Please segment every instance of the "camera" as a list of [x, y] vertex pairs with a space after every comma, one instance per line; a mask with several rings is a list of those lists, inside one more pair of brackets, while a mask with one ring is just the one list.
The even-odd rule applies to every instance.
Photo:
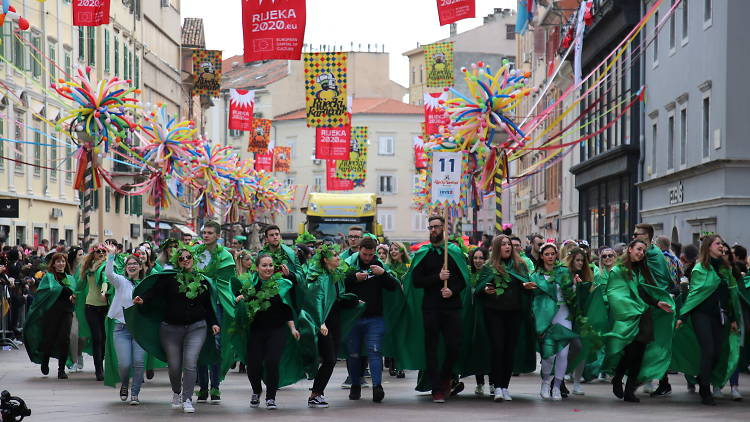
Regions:
[[3, 422], [9, 422], [13, 421], [16, 422], [21, 421], [26, 417], [31, 415], [31, 410], [26, 405], [23, 399], [19, 397], [13, 396], [5, 389], [0, 395], [0, 420]]

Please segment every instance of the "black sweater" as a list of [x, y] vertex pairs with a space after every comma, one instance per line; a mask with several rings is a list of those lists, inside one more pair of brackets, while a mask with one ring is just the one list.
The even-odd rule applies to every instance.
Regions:
[[359, 257], [357, 261], [358, 266], [349, 270], [345, 279], [345, 284], [347, 292], [356, 294], [360, 300], [364, 301], [366, 305], [362, 317], [374, 317], [383, 315], [383, 306], [382, 289], [393, 291], [399, 286], [398, 282], [391, 274], [386, 271], [382, 275], [377, 276], [371, 273], [366, 280], [360, 281], [356, 279], [356, 272], [367, 272], [372, 264], [385, 269], [385, 265], [376, 258], [369, 264], [364, 264]]
[[172, 325], [189, 325], [205, 319], [208, 326], [218, 325], [217, 319], [214, 312], [208, 288], [208, 283], [204, 277], [201, 282], [206, 285], [207, 289], [193, 299], [187, 298], [184, 293], [179, 291], [179, 285], [174, 274], [161, 276], [151, 289], [146, 292], [142, 297], [144, 302], [148, 302], [156, 297], [164, 298], [166, 306], [164, 317], [165, 322]]
[[291, 310], [282, 300], [278, 294], [269, 299], [270, 307], [264, 311], [257, 312], [254, 317], [252, 324], [252, 329], [271, 329], [280, 327], [293, 319]]
[[450, 276], [448, 280], [448, 288], [452, 291], [452, 295], [449, 299], [444, 299], [441, 294], [443, 283], [439, 276], [443, 266], [443, 255], [431, 249], [412, 271], [412, 279], [414, 287], [424, 289], [424, 296], [422, 306], [423, 310], [454, 309], [460, 309], [462, 306], [460, 296], [460, 292], [464, 289], [466, 284], [463, 278], [462, 274], [457, 265], [449, 255], [448, 268], [450, 272]]

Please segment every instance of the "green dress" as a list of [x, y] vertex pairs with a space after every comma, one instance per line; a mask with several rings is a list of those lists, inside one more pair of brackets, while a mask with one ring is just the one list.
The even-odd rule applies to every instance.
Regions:
[[[692, 270], [688, 295], [680, 310], [680, 318], [684, 323], [676, 332], [673, 340], [672, 369], [682, 372], [688, 376], [697, 376], [699, 373], [701, 350], [693, 328], [692, 320], [689, 316], [690, 312], [714, 293], [721, 283], [726, 283], [729, 293], [731, 312], [737, 318], [738, 326], [742, 324], [741, 311], [737, 286], [729, 268], [724, 267], [719, 274], [711, 265], [707, 267], [698, 262]], [[712, 372], [710, 383], [715, 386], [724, 386], [738, 364], [740, 349], [740, 334], [730, 330], [730, 323], [723, 326], [725, 338], [717, 364]]]
[[[567, 267], [557, 263], [551, 271], [547, 272], [540, 266], [531, 276], [529, 280], [537, 284], [536, 294], [533, 300], [532, 307], [535, 320], [535, 326], [536, 332], [539, 337], [539, 352], [542, 359], [547, 359], [555, 355], [569, 344], [572, 340], [580, 337], [575, 331], [575, 319], [577, 315], [576, 296], [576, 291], [570, 278], [570, 274]], [[570, 329], [558, 323], [552, 323], [561, 305], [558, 300], [558, 288], [562, 289], [563, 299], [569, 310], [569, 318], [574, 329]]]
[[[31, 307], [29, 308], [23, 328], [25, 347], [30, 359], [33, 363], [42, 364], [43, 352], [41, 349], [43, 343], [44, 331], [43, 323], [46, 312], [55, 304], [63, 290], [63, 285], [56, 280], [53, 274], [47, 272], [39, 283], [35, 297]], [[72, 292], [75, 287], [75, 279], [67, 274], [63, 282]], [[51, 357], [58, 359], [62, 356], [54, 354]], [[55, 347], [54, 353], [57, 351]]]

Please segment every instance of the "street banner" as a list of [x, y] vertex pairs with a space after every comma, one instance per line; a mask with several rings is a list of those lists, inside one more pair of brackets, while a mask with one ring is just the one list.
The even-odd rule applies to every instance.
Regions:
[[232, 130], [251, 131], [253, 123], [254, 103], [255, 91], [251, 91], [247, 90], [230, 88], [229, 91], [230, 96], [228, 128]]
[[269, 148], [271, 125], [271, 120], [267, 119], [255, 118], [253, 121], [249, 137], [248, 151], [261, 154], [267, 152]]
[[305, 0], [242, 0], [242, 20], [244, 40], [244, 62], [248, 62], [274, 59], [289, 60], [299, 60], [303, 49], [306, 18], [306, 7]]
[[475, 18], [475, 0], [437, 0], [438, 15], [441, 26], [454, 23], [460, 20], [468, 18]]
[[453, 42], [441, 42], [427, 45], [424, 47], [427, 77], [426, 87], [449, 87], [454, 85], [454, 73], [453, 69], [454, 63], [454, 46]]
[[274, 157], [273, 152], [267, 152], [265, 153], [255, 153], [254, 156], [255, 161], [254, 164], [254, 169], [258, 171], [262, 171], [271, 172], [273, 171], [273, 161]]
[[315, 159], [337, 160], [348, 160], [350, 155], [350, 147], [351, 125], [334, 128], [316, 128]]
[[220, 96], [220, 92], [222, 69], [222, 51], [216, 50], [194, 50], [192, 55], [193, 61], [193, 69], [194, 85], [192, 91], [193, 95], [206, 95], [210, 97], [216, 97]]
[[440, 126], [444, 126], [448, 124], [449, 120], [444, 108], [440, 105], [440, 101], [444, 101], [448, 99], [448, 91], [443, 91], [438, 93], [424, 93], [424, 101], [425, 127], [424, 131], [427, 136], [440, 133]]
[[333, 53], [303, 53], [305, 80], [307, 127], [340, 127], [349, 124], [347, 89], [347, 53], [341, 52]]
[[463, 161], [461, 151], [453, 152], [435, 151], [432, 158], [431, 189], [431, 202], [435, 203], [453, 205], [459, 205], [461, 201], [461, 180], [463, 173]]
[[345, 191], [352, 190], [354, 186], [352, 180], [341, 179], [336, 177], [337, 166], [335, 160], [326, 160], [326, 190], [331, 191]]
[[110, 23], [110, 0], [72, 0], [73, 25], [78, 26], [97, 26]]
[[413, 139], [414, 148], [415, 164], [415, 169], [426, 169], [428, 166], [428, 159], [425, 153], [424, 148], [424, 141], [422, 137], [418, 136], [414, 136]]
[[291, 147], [286, 146], [284, 147], [280, 146], [276, 146], [273, 151], [274, 159], [274, 171], [287, 173], [290, 171], [291, 151]]
[[366, 177], [367, 159], [368, 126], [356, 126], [351, 128], [350, 152], [350, 156], [349, 160], [336, 161], [336, 177], [348, 180], [352, 180], [354, 187], [364, 186]]

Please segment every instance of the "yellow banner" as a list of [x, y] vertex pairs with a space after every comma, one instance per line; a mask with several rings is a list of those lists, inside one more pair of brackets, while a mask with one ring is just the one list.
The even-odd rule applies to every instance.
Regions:
[[307, 127], [336, 127], [343, 126], [349, 123], [347, 96], [347, 53], [341, 52], [334, 53], [309, 53], [303, 54], [305, 78]]
[[426, 83], [427, 87], [449, 87], [454, 85], [454, 47], [453, 42], [442, 42], [426, 45], [424, 49], [427, 77]]
[[194, 85], [192, 91], [193, 95], [206, 95], [212, 97], [216, 97], [220, 96], [222, 68], [222, 51], [218, 50], [195, 50], [192, 55], [193, 61], [193, 69]]

